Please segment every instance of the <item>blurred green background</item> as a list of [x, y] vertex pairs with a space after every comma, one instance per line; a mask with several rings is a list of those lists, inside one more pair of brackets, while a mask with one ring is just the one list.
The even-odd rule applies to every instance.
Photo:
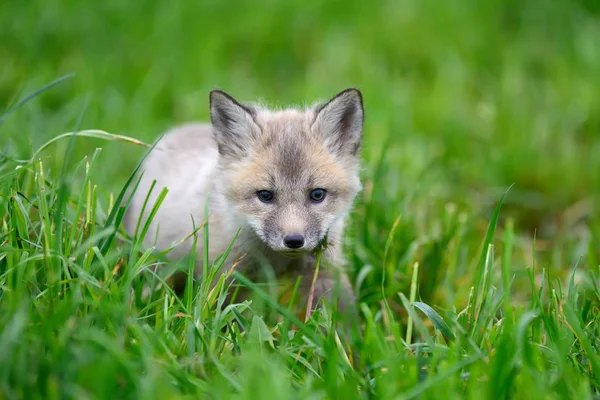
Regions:
[[[537, 248], [537, 263], [562, 277], [578, 262], [585, 267], [597, 267], [600, 244], [600, 218], [597, 213], [600, 177], [600, 2], [594, 0], [500, 1], [457, 0], [335, 1], [144, 1], [6, 0], [0, 2], [0, 106], [7, 110], [21, 98], [57, 78], [73, 72], [75, 77], [38, 97], [16, 112], [0, 128], [0, 148], [14, 158], [28, 158], [33, 150], [56, 135], [76, 129], [101, 129], [150, 142], [172, 124], [208, 119], [208, 91], [220, 87], [242, 101], [262, 100], [277, 106], [311, 103], [351, 86], [361, 89], [365, 100], [364, 192], [360, 195], [349, 232], [348, 247], [356, 280], [367, 267], [384, 265], [392, 274], [390, 290], [406, 289], [408, 272], [414, 261], [422, 263], [421, 297], [454, 302], [454, 291], [438, 290], [445, 283], [454, 287], [460, 300], [469, 294], [461, 285], [468, 278], [492, 210], [502, 194], [514, 183], [503, 208], [501, 229], [509, 216], [518, 234], [513, 268], [518, 281], [527, 281], [525, 270], [535, 265], [532, 249]], [[140, 147], [81, 138], [77, 142], [74, 164], [101, 145], [102, 167], [93, 172], [103, 194], [119, 190], [145, 150]], [[67, 140], [50, 148], [45, 163], [55, 174], [62, 166]], [[362, 290], [363, 299], [376, 295], [381, 272], [368, 274]], [[399, 215], [388, 257], [384, 261], [384, 246]]]

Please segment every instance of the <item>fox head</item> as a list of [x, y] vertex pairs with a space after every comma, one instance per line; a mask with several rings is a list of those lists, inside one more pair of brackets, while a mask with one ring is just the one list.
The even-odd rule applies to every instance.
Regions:
[[348, 89], [338, 94], [326, 103], [305, 110], [289, 109], [275, 111], [251, 105], [243, 105], [224, 92], [215, 90], [210, 93], [210, 114], [214, 137], [219, 151], [219, 192], [226, 197], [241, 225], [251, 228], [266, 245], [275, 251], [290, 255], [315, 249], [337, 224], [341, 224], [360, 189], [358, 152], [361, 142], [364, 114], [361, 93], [355, 89]]

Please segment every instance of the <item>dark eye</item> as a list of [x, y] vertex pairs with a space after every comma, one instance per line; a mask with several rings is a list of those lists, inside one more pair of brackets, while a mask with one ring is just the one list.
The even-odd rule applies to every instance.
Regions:
[[272, 192], [267, 190], [260, 190], [262, 191], [258, 191], [257, 194], [258, 198], [263, 202], [268, 203], [272, 201], [274, 196]]
[[310, 194], [310, 199], [314, 202], [318, 202], [316, 203], [323, 201], [326, 195], [326, 191], [323, 189], [313, 189]]

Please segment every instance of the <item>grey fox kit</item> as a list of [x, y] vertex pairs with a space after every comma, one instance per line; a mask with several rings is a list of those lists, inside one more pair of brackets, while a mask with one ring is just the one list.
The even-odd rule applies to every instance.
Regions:
[[[206, 201], [209, 208], [209, 257], [211, 261], [225, 252], [235, 235], [240, 230], [224, 269], [230, 268], [237, 259], [244, 256], [236, 269], [250, 279], [255, 279], [265, 259], [271, 266], [276, 276], [302, 277], [300, 288], [303, 295], [308, 295], [315, 269], [315, 250], [327, 240], [323, 266], [320, 270], [314, 289], [313, 307], [322, 298], [336, 301], [342, 309], [354, 301], [351, 285], [342, 268], [343, 263], [341, 239], [345, 220], [360, 189], [358, 152], [361, 142], [364, 113], [361, 93], [355, 89], [346, 89], [324, 104], [305, 109], [270, 110], [259, 106], [240, 103], [224, 92], [215, 90], [210, 93], [210, 124], [191, 124], [175, 127], [160, 140], [142, 165], [143, 176], [133, 197], [125, 219], [125, 227], [130, 233], [134, 231], [148, 192], [155, 179], [156, 185], [147, 203], [152, 206], [163, 186], [169, 191], [150, 225], [144, 244], [162, 250], [190, 235], [195, 225], [204, 220]], [[193, 242], [190, 238], [170, 253], [170, 257], [179, 258], [190, 252]], [[204, 242], [200, 229], [196, 252], [202, 255]], [[334, 286], [340, 289], [335, 299], [328, 298]], [[201, 276], [202, 256], [195, 271]], [[141, 218], [148, 218], [149, 205]]]

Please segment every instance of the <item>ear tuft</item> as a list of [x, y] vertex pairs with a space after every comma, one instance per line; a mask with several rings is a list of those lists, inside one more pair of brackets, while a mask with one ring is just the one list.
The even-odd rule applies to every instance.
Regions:
[[316, 109], [316, 117], [313, 125], [313, 129], [324, 138], [329, 148], [334, 152], [340, 155], [356, 155], [360, 146], [362, 136], [364, 117], [364, 113], [362, 95], [360, 91], [351, 87], [339, 93], [327, 103]]
[[254, 110], [237, 102], [233, 97], [221, 90], [214, 90], [210, 92], [210, 117], [213, 128], [213, 133], [221, 155], [242, 156], [248, 147], [249, 141], [254, 137], [258, 127], [254, 120]]

